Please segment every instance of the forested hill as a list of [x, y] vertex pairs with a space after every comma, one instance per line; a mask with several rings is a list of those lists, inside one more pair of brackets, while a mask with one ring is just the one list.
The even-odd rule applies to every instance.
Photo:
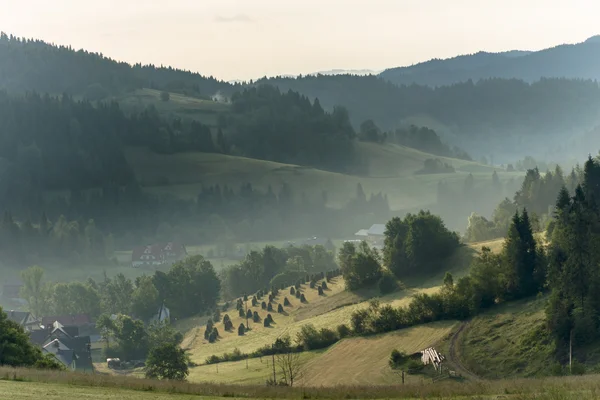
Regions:
[[381, 73], [380, 77], [399, 85], [409, 85], [413, 83], [430, 86], [442, 86], [466, 81], [470, 79], [476, 81], [481, 79], [498, 78], [514, 78], [523, 80], [530, 83], [544, 78], [600, 79], [600, 42], [595, 38], [591, 38], [582, 43], [571, 45], [562, 45], [536, 52], [522, 51], [515, 51], [500, 53], [479, 52], [475, 54], [460, 56], [443, 60], [435, 59], [407, 67], [390, 68]]
[[[167, 68], [119, 63], [101, 55], [47, 44], [41, 41], [23, 40], [3, 35], [0, 39], [0, 87], [12, 92], [33, 91], [58, 95], [65, 93], [90, 100], [109, 100], [141, 88], [152, 88], [200, 98], [208, 98], [219, 92], [229, 97], [238, 92], [267, 83], [279, 87], [281, 97], [271, 97], [269, 106], [245, 111], [229, 117], [227, 127], [219, 122], [230, 142], [220, 144], [246, 156], [339, 170], [339, 165], [331, 167], [322, 156], [313, 157], [305, 152], [317, 148], [311, 140], [308, 148], [290, 150], [284, 139], [303, 137], [308, 128], [318, 126], [320, 139], [332, 134], [332, 144], [318, 143], [330, 149], [334, 146], [342, 155], [348, 143], [330, 123], [338, 117], [349, 118], [355, 130], [365, 121], [372, 120], [382, 129], [388, 132], [414, 125], [434, 129], [446, 143], [460, 147], [475, 157], [494, 155], [496, 161], [508, 163], [528, 155], [560, 161], [575, 145], [565, 138], [591, 131], [600, 124], [600, 87], [593, 81], [556, 78], [538, 80], [532, 83], [515, 79], [488, 79], [464, 82], [436, 88], [423, 85], [396, 85], [377, 76], [325, 75], [291, 78], [270, 78], [251, 83], [233, 85], [194, 73]], [[307, 103], [300, 99], [285, 112], [288, 124], [284, 130], [280, 126], [270, 125], [269, 146], [259, 147], [247, 139], [260, 132], [259, 125], [267, 126], [261, 118], [282, 117], [276, 101], [283, 100], [281, 107], [293, 98], [282, 95], [291, 89], [312, 103], [319, 98], [318, 107], [332, 113], [337, 105], [345, 107], [349, 113], [338, 112], [326, 125], [314, 122], [293, 126], [295, 108], [307, 118], [315, 118], [316, 113], [306, 112]], [[586, 50], [591, 55], [579, 64], [582, 72], [594, 69], [595, 58], [590, 49], [600, 48], [600, 44], [593, 40], [581, 45], [565, 46], [539, 53], [501, 55], [512, 60], [544, 60], [555, 69], [576, 62]], [[167, 152], [178, 151], [176, 128], [155, 136], [154, 148]], [[558, 50], [564, 59], [560, 64], [553, 61]], [[469, 59], [456, 59], [454, 63], [470, 65]], [[297, 132], [293, 135], [278, 135], [279, 132]], [[600, 144], [599, 140], [588, 144], [593, 147]], [[485, 61], [476, 61], [479, 66], [487, 65]], [[166, 102], [156, 106], [166, 108]]]
[[70, 47], [52, 45], [39, 40], [31, 40], [21, 39], [1, 33], [0, 38], [0, 89], [22, 92], [27, 91], [35, 91], [43, 93], [81, 95], [91, 100], [100, 100], [109, 96], [140, 88], [151, 88], [181, 93], [198, 97], [209, 98], [219, 91], [232, 91], [234, 86], [210, 77], [205, 77], [199, 74], [167, 67], [137, 64], [133, 65], [115, 61], [102, 55], [82, 50], [76, 51]]
[[473, 153], [489, 153], [514, 152], [529, 142], [546, 140], [540, 148], [559, 142], [565, 144], [565, 135], [580, 134], [600, 123], [600, 88], [596, 82], [579, 80], [555, 79], [545, 79], [532, 83], [514, 79], [490, 79], [477, 82], [469, 81], [439, 88], [415, 85], [398, 86], [374, 76], [309, 76], [297, 78], [274, 78], [267, 81], [283, 90], [291, 89], [312, 97], [318, 97], [325, 109], [341, 104], [347, 107], [353, 123], [358, 124], [367, 119], [372, 119], [385, 129], [392, 129], [398, 126], [411, 123], [428, 126], [453, 137], [454, 143]]

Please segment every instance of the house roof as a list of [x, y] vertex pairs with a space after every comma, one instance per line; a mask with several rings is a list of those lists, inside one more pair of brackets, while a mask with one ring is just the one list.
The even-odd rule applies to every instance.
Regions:
[[75, 356], [74, 352], [71, 350], [61, 350], [57, 348], [47, 348], [49, 349], [43, 348], [43, 352], [54, 355], [55, 358], [64, 365], [66, 366], [70, 366], [73, 362], [73, 360]]
[[26, 323], [30, 314], [29, 312], [17, 311], [12, 310], [10, 311], [6, 311], [6, 313], [8, 317], [8, 319], [22, 326], [24, 326]]
[[51, 325], [55, 322], [59, 322], [63, 326], [78, 326], [90, 324], [93, 322], [88, 314], [75, 314], [73, 315], [51, 316], [42, 318], [42, 325], [47, 326]]
[[30, 342], [36, 345], [41, 346], [44, 344], [49, 336], [48, 332], [49, 331], [40, 329], [41, 330], [35, 330], [30, 332], [29, 334]]
[[133, 249], [132, 254], [132, 261], [145, 260], [141, 257], [150, 255], [155, 257], [155, 259], [160, 259], [164, 257], [164, 253], [173, 253], [178, 256], [182, 256], [187, 255], [187, 251], [184, 245], [176, 242], [164, 242], [160, 243], [156, 243], [151, 245], [139, 246]]
[[369, 232], [369, 230], [367, 229], [362, 229], [355, 233], [355, 236], [366, 236], [364, 237], [368, 236]]
[[369, 228], [368, 233], [368, 235], [383, 236], [385, 233], [386, 229], [385, 224], [374, 224]]

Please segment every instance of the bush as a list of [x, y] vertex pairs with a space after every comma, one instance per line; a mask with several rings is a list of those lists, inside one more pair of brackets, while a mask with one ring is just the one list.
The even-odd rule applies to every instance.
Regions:
[[379, 280], [378, 285], [380, 293], [384, 295], [398, 291], [400, 287], [394, 275], [390, 271], [385, 271]]
[[425, 366], [424, 365], [421, 361], [411, 359], [405, 364], [407, 369], [408, 374], [414, 374], [419, 372], [423, 370]]
[[264, 327], [270, 327], [270, 323], [271, 324], [269, 320], [267, 319], [265, 319], [264, 322]]
[[285, 298], [284, 299], [284, 306], [288, 307], [292, 305], [291, 304], [287, 297]]
[[323, 296], [324, 294], [323, 288], [320, 285], [318, 288], [318, 294], [319, 296]]
[[220, 322], [221, 320], [221, 316], [219, 308], [214, 311], [213, 317], [213, 321], [216, 323]]
[[239, 336], [243, 336], [245, 334], [246, 330], [245, 324], [241, 323], [238, 328], [238, 334]]
[[263, 301], [261, 304], [261, 308], [264, 310], [268, 309], [267, 308], [267, 303]]
[[283, 305], [280, 303], [278, 306], [277, 312], [279, 313], [283, 313], [284, 311]]
[[338, 325], [337, 330], [338, 337], [341, 339], [345, 338], [350, 336], [351, 332], [350, 328], [346, 325], [344, 324], [340, 324], [342, 325]]
[[314, 289], [316, 285], [316, 283], [313, 279], [312, 281], [311, 279], [309, 287], [312, 289]]
[[303, 326], [297, 335], [296, 342], [306, 350], [313, 350], [325, 348], [337, 342], [339, 339], [335, 332], [329, 329], [325, 328], [318, 330], [311, 324]]
[[571, 375], [582, 375], [586, 373], [586, 366], [576, 360], [573, 360], [571, 368]]
[[253, 314], [252, 318], [255, 323], [257, 323], [261, 321], [261, 319], [258, 313], [258, 312], [255, 311]]
[[297, 299], [300, 299], [302, 295], [302, 293], [298, 290], [297, 289], [295, 296]]
[[323, 290], [327, 290], [328, 288], [327, 282], [325, 281], [323, 281], [321, 285], [321, 287]]
[[290, 289], [290, 295], [295, 295], [296, 290], [294, 289], [296, 288], [292, 287]]
[[269, 303], [270, 303], [274, 301], [274, 296], [271, 294], [270, 293], [268, 297]]
[[407, 356], [405, 353], [401, 352], [396, 349], [394, 349], [391, 354], [390, 357], [389, 364], [392, 369], [396, 369], [401, 367], [406, 361], [407, 360]]
[[252, 306], [255, 307], [258, 305], [258, 301], [256, 297], [254, 295], [252, 298]]
[[303, 303], [307, 303], [307, 301], [304, 294], [301, 294], [300, 299], [301, 302]]
[[274, 320], [271, 314], [268, 314], [266, 318], [267, 319], [268, 319], [270, 323], [274, 323]]
[[244, 318], [245, 318], [246, 314], [244, 310], [245, 309], [239, 309], [239, 317]]
[[253, 315], [252, 310], [249, 309], [247, 312], [246, 316], [248, 317], [246, 318], [253, 318]]

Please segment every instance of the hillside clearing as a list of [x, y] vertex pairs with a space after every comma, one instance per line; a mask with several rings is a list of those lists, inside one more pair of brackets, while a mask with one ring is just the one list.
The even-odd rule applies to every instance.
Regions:
[[[387, 194], [391, 209], [422, 208], [435, 203], [438, 183], [443, 180], [451, 184], [462, 184], [468, 173], [473, 173], [475, 186], [490, 181], [493, 169], [476, 163], [453, 159], [451, 162], [457, 164], [458, 169], [456, 173], [422, 175], [415, 175], [414, 172], [422, 167], [424, 160], [435, 156], [401, 146], [358, 143], [359, 148], [364, 149], [366, 161], [372, 164], [368, 176], [357, 176], [326, 171], [307, 167], [213, 153], [183, 153], [167, 155], [157, 154], [145, 149], [137, 148], [127, 148], [126, 156], [134, 171], [137, 178], [147, 191], [160, 195], [169, 194], [188, 199], [196, 198], [203, 186], [214, 185], [229, 186], [237, 190], [242, 184], [251, 183], [255, 189], [266, 192], [270, 185], [276, 193], [285, 182], [289, 184], [298, 199], [304, 192], [309, 199], [319, 198], [325, 190], [328, 194], [328, 205], [334, 207], [342, 207], [356, 194], [356, 186], [360, 182], [367, 194], [381, 192]], [[498, 172], [499, 177], [505, 181], [513, 177], [520, 177], [521, 173]]]

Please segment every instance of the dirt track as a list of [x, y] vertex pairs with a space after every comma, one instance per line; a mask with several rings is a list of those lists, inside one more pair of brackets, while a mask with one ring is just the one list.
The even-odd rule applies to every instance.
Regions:
[[465, 367], [460, 358], [457, 351], [458, 341], [464, 329], [468, 326], [468, 322], [462, 322], [458, 330], [454, 334], [451, 339], [449, 349], [448, 356], [448, 360], [455, 368], [457, 373], [466, 378], [470, 380], [475, 381], [480, 380], [480, 378]]

